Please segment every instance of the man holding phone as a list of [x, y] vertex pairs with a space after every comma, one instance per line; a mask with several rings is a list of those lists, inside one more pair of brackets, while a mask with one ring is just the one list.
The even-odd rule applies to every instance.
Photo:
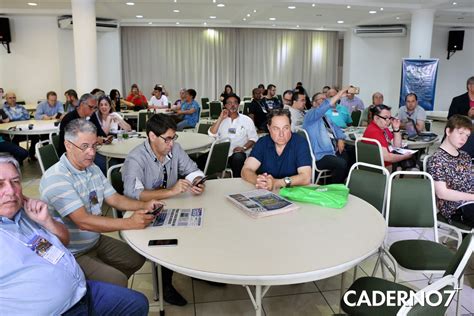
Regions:
[[[164, 199], [188, 192], [197, 195], [202, 194], [205, 188], [204, 184], [198, 182], [204, 178], [204, 174], [189, 157], [179, 144], [175, 142], [179, 136], [176, 134], [177, 126], [175, 122], [170, 116], [163, 114], [155, 114], [147, 121], [146, 128], [147, 140], [132, 150], [128, 155], [122, 169], [122, 177], [124, 184], [124, 194], [131, 198], [143, 201], [149, 201], [153, 199]], [[181, 306], [186, 305], [187, 301], [172, 287], [172, 271], [163, 266], [162, 270], [164, 290], [164, 300], [171, 304]]]
[[358, 111], [363, 111], [365, 107], [363, 101], [354, 94], [359, 94], [360, 90], [358, 87], [354, 87], [352, 86], [348, 88], [346, 96], [341, 98], [340, 103], [340, 105], [345, 107], [349, 113], [350, 115], [353, 111], [360, 110]]
[[49, 120], [62, 119], [64, 116], [64, 108], [63, 104], [59, 101], [57, 101], [57, 94], [53, 91], [49, 91], [46, 96], [47, 96], [47, 100], [39, 103], [36, 110], [35, 115], [35, 120]]

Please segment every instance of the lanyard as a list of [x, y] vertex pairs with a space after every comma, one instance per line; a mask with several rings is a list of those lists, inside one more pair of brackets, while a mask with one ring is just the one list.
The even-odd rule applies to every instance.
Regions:
[[334, 148], [337, 149], [336, 136], [328, 121], [326, 116], [324, 115], [323, 114], [322, 118], [325, 126], [327, 130], [333, 137], [331, 137], [331, 143], [332, 143]]
[[165, 189], [167, 188], [168, 175], [167, 170], [165, 165], [163, 163], [162, 169], [163, 173], [163, 177], [162, 188]]
[[0, 228], [0, 232], [1, 231], [8, 235], [9, 237], [14, 239], [18, 241], [25, 246], [29, 248], [31, 248], [33, 245], [33, 243], [29, 243], [25, 242], [16, 236], [12, 234], [6, 230], [2, 228]]

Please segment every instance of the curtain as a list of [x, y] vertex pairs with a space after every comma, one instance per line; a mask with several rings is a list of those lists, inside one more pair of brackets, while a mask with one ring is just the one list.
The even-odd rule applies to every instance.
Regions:
[[277, 94], [282, 94], [284, 90], [293, 89], [297, 81], [301, 81], [309, 94], [320, 91], [324, 85], [335, 85], [337, 77], [337, 59], [338, 39], [337, 32], [298, 31], [286, 30], [225, 28], [208, 29], [201, 28], [135, 27], [121, 27], [123, 85], [123, 94], [128, 94], [131, 84], [137, 83], [148, 99], [155, 84], [164, 84], [170, 96], [170, 101], [177, 99], [179, 88], [193, 88], [198, 92], [197, 101], [202, 97], [217, 99], [222, 92], [225, 84], [231, 84], [238, 96], [251, 96], [251, 90], [260, 83], [267, 85], [271, 83], [277, 85]]

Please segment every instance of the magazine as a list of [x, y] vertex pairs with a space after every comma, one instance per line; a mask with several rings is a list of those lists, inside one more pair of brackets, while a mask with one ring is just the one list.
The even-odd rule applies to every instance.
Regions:
[[298, 206], [278, 195], [267, 190], [261, 189], [239, 193], [227, 195], [228, 199], [248, 215], [254, 218], [258, 218], [289, 212], [297, 209]]
[[168, 227], [198, 227], [202, 226], [202, 221], [204, 209], [200, 208], [194, 208], [192, 209], [163, 209], [156, 217], [153, 223], [153, 226]]
[[393, 149], [393, 153], [399, 154], [402, 155], [410, 154], [414, 154], [419, 150], [410, 150], [410, 149], [394, 147]]

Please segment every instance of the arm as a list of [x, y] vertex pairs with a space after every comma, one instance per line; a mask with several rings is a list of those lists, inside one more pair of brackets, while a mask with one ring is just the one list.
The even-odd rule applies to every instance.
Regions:
[[158, 201], [152, 200], [148, 202], [140, 201], [128, 198], [128, 197], [116, 193], [105, 198], [105, 202], [109, 205], [115, 208], [123, 210], [132, 211], [137, 211], [142, 210], [151, 211], [155, 209], [160, 204]]
[[42, 103], [39, 103], [37, 107], [34, 116], [36, 120], [40, 120], [47, 119], [48, 117], [48, 116], [44, 114]]
[[442, 181], [434, 181], [435, 190], [436, 196], [440, 199], [450, 201], [473, 201], [474, 199], [474, 194], [450, 189], [447, 187], [446, 182]]
[[257, 176], [256, 172], [262, 163], [254, 157], [248, 157], [245, 162], [241, 172], [241, 176], [244, 180], [253, 184], [257, 184]]
[[[401, 121], [398, 119], [394, 119], [392, 122], [393, 136], [393, 145], [396, 147], [402, 147], [402, 139], [400, 130], [401, 126]], [[396, 131], [398, 132], [395, 132]]]
[[417, 119], [416, 124], [417, 131], [421, 132], [425, 130], [425, 120], [418, 120]]
[[131, 131], [132, 129], [130, 125], [130, 124], [127, 123], [122, 117], [118, 116], [117, 115], [117, 120], [118, 124], [123, 130], [127, 131]]
[[[292, 186], [296, 186], [309, 185], [311, 182], [311, 176], [312, 168], [309, 166], [304, 166], [297, 169], [298, 173], [295, 175], [290, 177], [291, 179]], [[272, 190], [281, 188], [286, 186], [284, 179], [274, 179], [270, 176], [267, 176], [267, 178], [270, 177], [273, 179], [273, 182], [268, 184], [269, 190]]]
[[411, 157], [412, 156], [411, 154], [403, 155], [395, 154], [388, 152], [387, 148], [383, 147], [382, 150], [383, 157], [384, 161], [388, 162], [393, 163], [405, 160]]
[[218, 130], [223, 120], [227, 118], [229, 113], [227, 109], [224, 109], [220, 114], [217, 120], [210, 128], [208, 132], [209, 136], [213, 137], [217, 137]]
[[177, 114], [192, 114], [197, 111], [196, 110], [193, 106], [192, 108], [191, 108], [188, 110], [177, 110]]
[[30, 119], [30, 115], [28, 111], [23, 106], [21, 107], [22, 111], [22, 114], [21, 119], [25, 120], [29, 120]]

